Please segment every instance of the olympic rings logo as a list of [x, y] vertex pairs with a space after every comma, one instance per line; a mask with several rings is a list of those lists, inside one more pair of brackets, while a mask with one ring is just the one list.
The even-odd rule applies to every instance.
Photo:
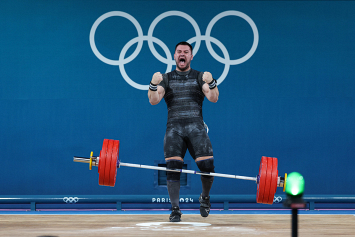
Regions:
[[273, 202], [276, 203], [280, 203], [282, 201], [282, 197], [280, 196], [275, 196]]
[[[205, 35], [201, 35], [200, 28], [194, 19], [186, 13], [179, 11], [168, 11], [161, 14], [153, 20], [148, 31], [148, 35], [144, 35], [141, 27], [137, 20], [132, 16], [124, 12], [118, 11], [114, 11], [108, 12], [99, 17], [94, 23], [91, 29], [89, 38], [91, 48], [96, 57], [105, 63], [110, 65], [119, 66], [121, 74], [126, 82], [133, 87], [140, 90], [148, 90], [149, 85], [142, 85], [135, 82], [128, 76], [125, 70], [124, 65], [135, 59], [142, 49], [143, 41], [147, 41], [151, 53], [161, 62], [167, 64], [166, 72], [170, 72], [175, 62], [167, 46], [162, 41], [152, 35], [157, 24], [163, 19], [170, 16], [178, 16], [184, 18], [190, 22], [196, 34], [197, 35], [187, 40], [190, 44], [195, 43], [193, 50], [193, 55], [196, 55], [203, 39], [205, 41], [207, 48], [212, 57], [221, 63], [225, 65], [222, 74], [217, 80], [219, 85], [223, 82], [229, 71], [230, 66], [240, 64], [248, 60], [255, 53], [259, 40], [259, 36], [257, 28], [255, 24], [251, 18], [242, 12], [232, 10], [230, 11], [225, 11], [215, 16], [208, 24]], [[242, 57], [238, 59], [231, 60], [228, 52], [225, 46], [217, 39], [210, 35], [213, 27], [217, 21], [226, 16], [237, 16], [243, 18], [251, 26], [254, 37], [252, 46], [248, 53]], [[133, 23], [136, 28], [138, 35], [125, 44], [120, 53], [118, 60], [111, 60], [102, 55], [98, 50], [95, 43], [95, 33], [101, 22], [108, 18], [114, 16], [119, 16], [127, 19]], [[224, 58], [221, 57], [212, 49], [211, 42], [219, 47], [223, 54]], [[153, 43], [158, 44], [164, 51], [166, 55], [166, 58], [161, 56], [156, 50]], [[137, 42], [137, 46], [135, 50], [130, 56], [126, 57], [126, 54], [129, 48]]]
[[63, 200], [65, 203], [74, 204], [72, 203], [77, 203], [79, 200], [79, 198], [77, 197], [64, 197]]

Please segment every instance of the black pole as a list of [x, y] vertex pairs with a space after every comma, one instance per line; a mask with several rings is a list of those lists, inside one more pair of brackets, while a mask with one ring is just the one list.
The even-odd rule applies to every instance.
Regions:
[[292, 237], [297, 237], [298, 235], [298, 209], [294, 208], [296, 209], [292, 209]]

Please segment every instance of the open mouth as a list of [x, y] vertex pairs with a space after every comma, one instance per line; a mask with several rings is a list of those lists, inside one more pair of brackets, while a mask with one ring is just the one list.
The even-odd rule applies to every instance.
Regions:
[[179, 60], [179, 64], [180, 66], [184, 66], [186, 62], [185, 58], [180, 58]]

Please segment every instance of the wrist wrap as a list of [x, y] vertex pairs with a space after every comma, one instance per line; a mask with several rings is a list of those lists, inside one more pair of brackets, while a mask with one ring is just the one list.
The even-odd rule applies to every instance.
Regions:
[[210, 89], [212, 89], [216, 88], [217, 84], [217, 82], [214, 78], [210, 83], [208, 83]]
[[157, 85], [156, 85], [151, 82], [150, 81], [149, 88], [151, 91], [157, 91]]

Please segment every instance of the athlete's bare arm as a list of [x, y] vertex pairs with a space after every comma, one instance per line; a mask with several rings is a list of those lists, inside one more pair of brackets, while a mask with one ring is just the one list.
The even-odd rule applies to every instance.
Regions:
[[213, 79], [214, 80], [210, 72], [204, 72], [202, 79], [202, 80], [206, 82], [202, 87], [202, 90], [208, 100], [214, 103], [216, 103], [218, 100], [219, 95], [219, 91], [217, 87], [217, 85], [215, 88], [211, 89], [210, 90], [209, 83], [211, 83]]
[[160, 72], [156, 72], [153, 76], [151, 82], [152, 84], [157, 85], [157, 90], [158, 91], [153, 91], [149, 89], [148, 92], [148, 96], [150, 104], [155, 105], [159, 103], [162, 99], [163, 98], [165, 93], [165, 89], [161, 86], [158, 85], [160, 83], [163, 79], [163, 77], [161, 73]]

